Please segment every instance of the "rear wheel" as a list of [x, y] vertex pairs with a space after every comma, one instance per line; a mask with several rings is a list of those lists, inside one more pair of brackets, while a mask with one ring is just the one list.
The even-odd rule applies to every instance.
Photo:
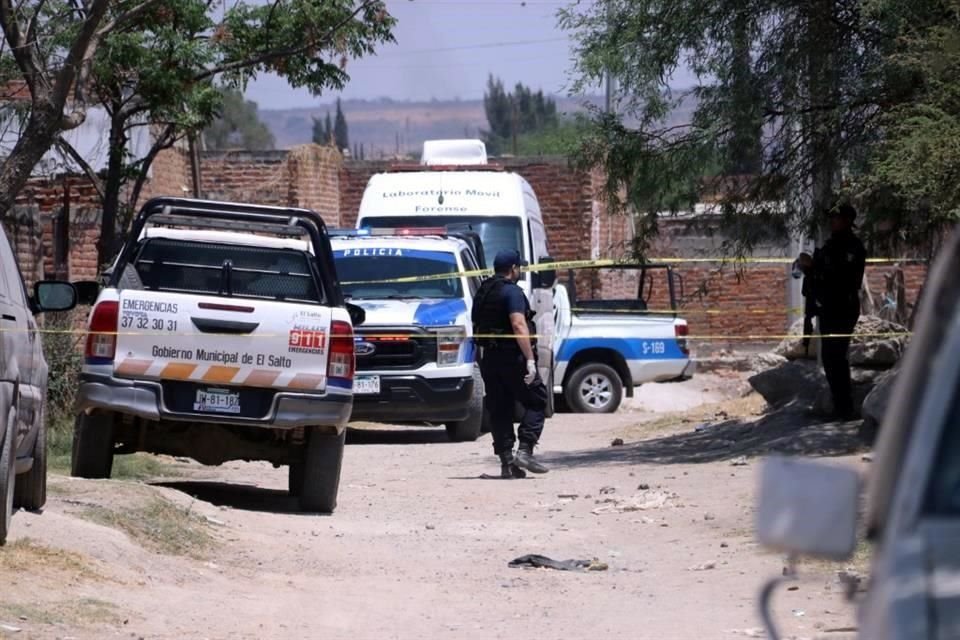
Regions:
[[114, 415], [107, 413], [95, 412], [91, 414], [80, 414], [76, 419], [73, 443], [71, 466], [71, 476], [92, 479], [101, 479], [110, 477], [114, 455], [113, 450], [113, 439]]
[[43, 508], [46, 501], [47, 470], [46, 418], [43, 414], [32, 453], [33, 465], [30, 470], [17, 476], [16, 480], [13, 506], [31, 511], [37, 511]]
[[336, 506], [346, 434], [345, 430], [337, 434], [324, 433], [317, 428], [312, 428], [308, 436], [308, 441], [304, 451], [302, 482], [299, 497], [301, 510], [311, 512], [332, 513]]
[[3, 441], [0, 445], [0, 545], [5, 544], [12, 520], [14, 490], [15, 492], [15, 459], [14, 442], [16, 438], [16, 412], [12, 407], [8, 413], [7, 423]]
[[572, 411], [582, 413], [611, 413], [617, 410], [621, 402], [623, 391], [622, 383], [619, 376], [615, 370], [607, 365], [598, 363], [592, 363], [580, 366], [570, 376], [564, 392], [567, 403]]
[[297, 458], [288, 466], [288, 491], [291, 496], [299, 496], [302, 490], [304, 478], [304, 453], [300, 452]]
[[449, 440], [457, 442], [478, 440], [482, 432], [484, 423], [484, 391], [482, 381], [479, 374], [474, 374], [474, 380], [473, 391], [470, 402], [468, 415], [465, 420], [447, 423], [446, 429]]

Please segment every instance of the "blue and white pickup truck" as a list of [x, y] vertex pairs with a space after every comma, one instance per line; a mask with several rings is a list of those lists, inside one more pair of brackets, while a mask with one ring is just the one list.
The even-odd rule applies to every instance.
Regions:
[[473, 344], [470, 314], [473, 297], [480, 284], [477, 258], [468, 236], [459, 237], [442, 229], [382, 229], [331, 231], [334, 259], [344, 298], [365, 310], [366, 320], [355, 332], [356, 374], [353, 382], [354, 402], [351, 420], [414, 425], [445, 425], [450, 439], [457, 441], [476, 440], [481, 434], [484, 392]]
[[633, 397], [633, 388], [645, 383], [672, 381], [692, 377], [695, 366], [690, 357], [686, 342], [688, 328], [687, 321], [666, 310], [647, 308], [655, 273], [667, 274], [670, 310], [676, 310], [676, 298], [673, 283], [675, 277], [671, 269], [664, 265], [647, 265], [643, 267], [623, 267], [641, 270], [638, 298], [629, 300], [576, 300], [575, 280], [571, 274], [567, 279], [569, 290], [562, 284], [556, 284], [554, 293], [556, 337], [554, 343], [555, 352], [554, 393], [570, 412], [607, 413], [616, 411], [624, 396]]

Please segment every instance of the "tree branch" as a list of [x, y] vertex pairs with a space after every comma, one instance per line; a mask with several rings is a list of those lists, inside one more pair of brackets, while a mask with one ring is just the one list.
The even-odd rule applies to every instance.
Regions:
[[131, 207], [135, 207], [147, 179], [148, 170], [160, 152], [173, 146], [177, 140], [175, 133], [176, 127], [172, 124], [168, 124], [163, 131], [158, 137], [147, 154], [141, 162], [141, 168], [136, 180], [131, 191], [130, 202]]
[[54, 143], [59, 150], [66, 156], [73, 160], [87, 176], [97, 193], [101, 201], [105, 198], [105, 194], [102, 182], [94, 169], [70, 143], [65, 140], [62, 136], [58, 136]]
[[128, 11], [118, 16], [104, 26], [99, 29], [96, 35], [97, 40], [144, 14], [156, 6], [165, 4], [166, 0], [145, 0], [136, 6]]
[[[53, 90], [53, 105], [65, 105], [71, 88], [77, 83], [78, 91], [83, 91], [79, 87], [86, 78], [81, 76], [81, 66], [92, 58], [98, 42], [96, 36], [97, 30], [110, 4], [110, 0], [92, 0], [89, 5], [89, 10], [75, 39], [72, 44], [59, 72]], [[72, 117], [77, 118], [82, 122], [82, 114], [74, 113]]]
[[308, 42], [299, 46], [266, 51], [256, 56], [243, 60], [238, 60], [220, 65], [196, 75], [195, 81], [201, 81], [206, 80], [223, 73], [245, 69], [273, 60], [303, 53], [310, 50], [315, 49], [329, 41], [338, 31], [348, 24], [361, 12], [379, 3], [381, 0], [366, 0], [348, 16], [336, 24], [322, 37], [316, 41]]
[[9, 43], [12, 54], [28, 86], [31, 90], [31, 94], [34, 95], [35, 79], [40, 70], [35, 66], [33, 57], [29, 53], [29, 45], [25, 41], [25, 37], [21, 28], [17, 11], [13, 6], [10, 0], [0, 0], [0, 21], [5, 39]]

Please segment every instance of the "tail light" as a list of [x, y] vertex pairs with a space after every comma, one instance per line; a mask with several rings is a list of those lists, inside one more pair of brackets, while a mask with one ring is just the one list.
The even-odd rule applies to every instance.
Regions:
[[331, 382], [336, 381], [346, 382], [348, 387], [352, 386], [352, 382], [355, 369], [355, 361], [353, 328], [349, 322], [333, 320], [331, 324], [328, 365], [328, 378]]
[[677, 345], [685, 355], [689, 354], [688, 344], [686, 339], [689, 334], [689, 329], [687, 323], [674, 325]]
[[442, 331], [437, 333], [437, 363], [440, 367], [460, 365], [460, 353], [466, 337], [464, 329], [457, 329], [450, 331]]
[[88, 364], [104, 364], [111, 363], [115, 356], [117, 341], [119, 303], [115, 301], [103, 301], [96, 305], [92, 312], [85, 348], [85, 359]]

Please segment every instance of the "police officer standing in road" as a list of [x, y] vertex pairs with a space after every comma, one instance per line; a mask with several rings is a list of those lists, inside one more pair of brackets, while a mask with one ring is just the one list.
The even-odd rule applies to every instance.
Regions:
[[[485, 403], [489, 412], [495, 453], [501, 460], [501, 478], [524, 478], [526, 470], [535, 473], [545, 473], [549, 470], [535, 459], [533, 453], [543, 430], [547, 397], [547, 391], [537, 369], [535, 327], [528, 301], [522, 289], [516, 284], [520, 278], [520, 268], [527, 264], [515, 250], [497, 252], [494, 262], [494, 275], [483, 282], [475, 297], [471, 314], [478, 345], [482, 350], [480, 364], [486, 394]], [[513, 448], [516, 439], [513, 426], [515, 406], [518, 402], [524, 409], [518, 432], [519, 446], [515, 454]]]
[[807, 300], [805, 317], [818, 316], [820, 321], [821, 358], [833, 401], [834, 412], [840, 419], [852, 419], [855, 415], [852, 396], [851, 374], [848, 359], [848, 350], [860, 313], [860, 301], [859, 296], [865, 269], [866, 252], [863, 244], [853, 231], [856, 210], [852, 205], [844, 204], [832, 208], [828, 213], [832, 233], [824, 246], [816, 250], [811, 258], [805, 254], [798, 258], [797, 265], [805, 274], [804, 291]]

